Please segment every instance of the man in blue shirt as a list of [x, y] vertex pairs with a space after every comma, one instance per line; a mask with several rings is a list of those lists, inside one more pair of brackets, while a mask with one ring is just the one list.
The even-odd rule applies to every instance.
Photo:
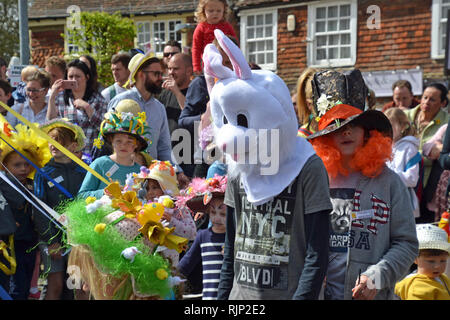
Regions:
[[129, 64], [130, 74], [130, 84], [134, 85], [133, 88], [114, 97], [108, 104], [108, 111], [114, 110], [118, 102], [124, 99], [131, 99], [137, 101], [142, 110], [146, 112], [147, 122], [150, 128], [152, 142], [146, 150], [152, 158], [164, 161], [171, 161], [171, 142], [167, 117], [165, 107], [154, 96], [161, 92], [162, 78], [162, 69], [159, 58], [152, 57], [149, 53], [146, 55], [139, 53], [132, 58]]

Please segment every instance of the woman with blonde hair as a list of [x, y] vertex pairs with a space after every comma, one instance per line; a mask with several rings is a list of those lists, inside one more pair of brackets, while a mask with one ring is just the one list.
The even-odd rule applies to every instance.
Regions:
[[314, 75], [318, 70], [314, 68], [306, 68], [302, 73], [299, 78], [297, 82], [297, 108], [299, 123], [300, 129], [299, 127], [298, 135], [305, 138], [313, 133], [317, 130], [317, 123], [315, 119], [312, 96], [313, 96], [311, 81]]

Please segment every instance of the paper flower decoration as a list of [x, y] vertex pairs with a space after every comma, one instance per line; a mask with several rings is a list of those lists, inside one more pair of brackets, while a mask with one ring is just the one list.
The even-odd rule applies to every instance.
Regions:
[[339, 101], [333, 102], [335, 101], [330, 101], [331, 96], [327, 96], [324, 94], [322, 94], [317, 101], [317, 110], [319, 114], [318, 117], [319, 119], [329, 110], [335, 106], [339, 104], [342, 104], [342, 102], [338, 100]]
[[119, 209], [125, 213], [125, 217], [130, 218], [134, 218], [139, 210], [141, 209], [141, 203], [139, 200], [135, 191], [127, 191], [123, 194], [118, 182], [114, 182], [110, 184], [104, 189], [113, 197], [111, 204], [112, 208]]

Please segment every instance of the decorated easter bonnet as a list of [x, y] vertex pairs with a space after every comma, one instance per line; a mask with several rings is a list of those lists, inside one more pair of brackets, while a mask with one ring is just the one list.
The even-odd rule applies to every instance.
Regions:
[[318, 128], [317, 132], [307, 137], [308, 140], [334, 132], [350, 122], [361, 125], [368, 130], [376, 130], [388, 136], [392, 136], [392, 128], [390, 123], [386, 116], [381, 112], [376, 110], [370, 110], [364, 111], [368, 91], [361, 73], [358, 69], [354, 69], [347, 73], [342, 73], [331, 70], [322, 71], [315, 73], [312, 82], [314, 112], [317, 116]]
[[175, 196], [179, 195], [179, 191], [176, 173], [174, 168], [169, 161], [165, 161], [153, 160], [149, 167], [142, 166], [139, 174], [134, 174], [135, 179], [139, 182], [145, 179], [152, 179], [157, 180], [159, 184], [164, 193], [171, 196]]
[[124, 99], [119, 101], [115, 107], [115, 111], [120, 113], [124, 112], [127, 113], [131, 113], [135, 116], [139, 116], [138, 115], [142, 110], [140, 106], [135, 100], [131, 99]]
[[99, 137], [94, 142], [95, 146], [100, 149], [103, 144], [102, 138], [105, 138], [109, 135], [117, 133], [127, 134], [132, 136], [138, 140], [141, 144], [140, 150], [145, 150], [151, 141], [149, 128], [146, 122], [146, 116], [145, 112], [140, 112], [137, 116], [130, 112], [107, 112], [105, 115], [105, 120], [101, 123], [100, 128]]
[[[0, 148], [2, 151], [0, 157], [0, 161], [3, 163], [5, 159], [10, 153], [14, 151], [13, 147], [21, 153], [38, 167], [42, 168], [52, 157], [49, 149], [47, 140], [44, 139], [36, 134], [34, 130], [22, 124], [17, 124], [14, 131], [3, 116], [0, 115], [1, 133], [3, 139], [0, 142]], [[34, 176], [35, 170], [30, 173], [30, 178]], [[39, 125], [37, 123], [33, 123], [36, 129]]]
[[177, 207], [181, 207], [185, 206], [195, 213], [198, 212], [205, 212], [207, 206], [213, 197], [223, 197], [226, 189], [227, 181], [227, 176], [220, 176], [216, 174], [213, 178], [203, 179], [205, 178], [193, 178], [191, 182], [185, 190], [182, 190], [180, 197], [178, 197], [177, 202]]
[[74, 133], [75, 139], [78, 145], [78, 150], [84, 149], [85, 145], [85, 141], [86, 137], [81, 127], [75, 124], [71, 123], [69, 119], [65, 118], [56, 118], [40, 126], [41, 130], [48, 134], [52, 129], [60, 127], [66, 128]]
[[419, 250], [426, 249], [435, 249], [445, 251], [450, 254], [450, 244], [448, 241], [448, 236], [446, 232], [442, 229], [432, 224], [418, 224], [416, 227], [417, 236], [419, 244]]
[[125, 88], [128, 84], [132, 86], [135, 82], [135, 76], [138, 71], [143, 64], [148, 60], [154, 57], [155, 57], [154, 52], [150, 51], [149, 50], [146, 54], [140, 53], [135, 54], [131, 59], [128, 65], [128, 68], [130, 72], [129, 79], [125, 85], [124, 86]]
[[174, 249], [180, 252], [185, 248], [188, 240], [173, 234], [175, 228], [168, 228], [166, 223], [161, 219], [165, 209], [162, 203], [150, 203], [143, 205], [139, 200], [134, 191], [123, 192], [117, 182], [108, 185], [105, 189], [106, 195], [99, 199], [91, 197], [84, 199], [78, 199], [67, 204], [64, 209], [68, 223], [68, 243], [75, 247], [80, 246], [88, 248], [98, 270], [119, 279], [127, 276], [131, 278], [133, 293], [139, 297], [157, 297], [164, 298], [170, 296], [173, 289], [181, 280], [177, 277], [171, 275], [171, 265], [169, 261], [159, 254], [158, 247]]

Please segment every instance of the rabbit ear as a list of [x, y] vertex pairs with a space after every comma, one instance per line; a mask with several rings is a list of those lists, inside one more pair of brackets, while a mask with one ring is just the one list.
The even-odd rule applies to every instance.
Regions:
[[238, 77], [243, 80], [252, 78], [252, 73], [250, 68], [241, 50], [219, 29], [215, 29], [214, 32], [215, 36], [219, 43], [221, 47], [229, 57], [232, 64], [235, 72]]
[[202, 59], [204, 63], [204, 71], [205, 75], [208, 75], [220, 79], [224, 79], [231, 78], [235, 77], [235, 76], [232, 70], [222, 65], [222, 56], [216, 47], [213, 44], [209, 44], [205, 47]]

